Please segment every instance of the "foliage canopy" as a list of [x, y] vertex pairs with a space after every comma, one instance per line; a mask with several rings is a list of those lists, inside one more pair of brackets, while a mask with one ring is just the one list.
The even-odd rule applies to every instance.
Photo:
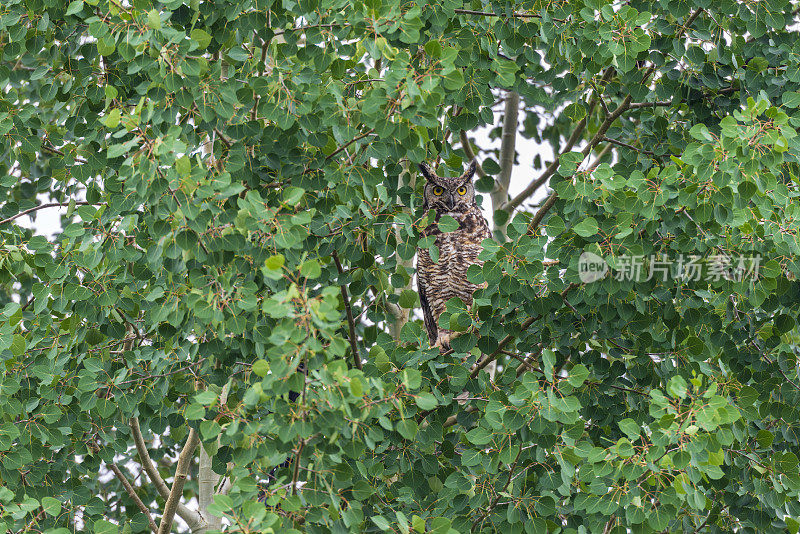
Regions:
[[[796, 321], [800, 312], [798, 182], [800, 75], [797, 4], [783, 0], [529, 1], [516, 3], [305, 0], [295, 1], [4, 0], [0, 6], [0, 351], [0, 530], [54, 532], [170, 531], [175, 512], [197, 532], [222, 528], [244, 532], [617, 532], [798, 532], [800, 388]], [[492, 204], [497, 240], [485, 243], [484, 266], [469, 273], [475, 283], [488, 282], [470, 311], [453, 302], [440, 321], [461, 334], [449, 355], [430, 349], [417, 316], [412, 261], [426, 217], [418, 210], [415, 162], [434, 161], [442, 173], [458, 173], [475, 150], [483, 166], [478, 186]], [[509, 183], [517, 134], [551, 147], [557, 159], [536, 158], [523, 191]], [[63, 229], [51, 241], [18, 224], [47, 205], [61, 206]], [[494, 123], [496, 106], [503, 108], [499, 150], [469, 146], [467, 132]], [[658, 260], [704, 259], [702, 277], [659, 276]], [[603, 256], [613, 271], [600, 281], [582, 283], [581, 253]], [[718, 267], [741, 256], [761, 258], [757, 274]], [[631, 257], [645, 257], [640, 279], [616, 276]], [[547, 185], [553, 191], [540, 206], [528, 201]]]

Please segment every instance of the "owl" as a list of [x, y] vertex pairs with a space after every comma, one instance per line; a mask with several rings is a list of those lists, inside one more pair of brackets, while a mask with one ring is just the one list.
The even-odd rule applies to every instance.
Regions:
[[467, 306], [471, 306], [473, 293], [477, 288], [486, 286], [472, 284], [467, 279], [467, 270], [472, 264], [483, 265], [478, 256], [482, 249], [482, 240], [492, 237], [489, 225], [476, 202], [473, 181], [477, 163], [473, 160], [465, 172], [460, 177], [448, 178], [437, 176], [429, 166], [423, 163], [418, 166], [426, 181], [424, 189], [422, 209], [427, 213], [432, 208], [435, 212], [435, 220], [437, 224], [443, 215], [449, 215], [459, 223], [459, 227], [453, 232], [443, 232], [432, 222], [422, 232], [424, 236], [435, 236], [435, 243], [439, 251], [438, 261], [433, 261], [427, 248], [419, 248], [417, 256], [417, 282], [424, 323], [431, 346], [439, 347], [443, 351], [448, 349], [452, 331], [439, 328], [438, 319], [445, 309], [448, 299], [459, 297]]

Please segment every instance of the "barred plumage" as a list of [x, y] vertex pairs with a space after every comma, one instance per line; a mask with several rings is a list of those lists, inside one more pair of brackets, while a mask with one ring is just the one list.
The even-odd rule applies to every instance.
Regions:
[[472, 295], [479, 286], [467, 281], [467, 271], [470, 265], [484, 263], [478, 259], [484, 239], [492, 237], [489, 226], [475, 200], [475, 190], [472, 181], [476, 168], [476, 162], [472, 161], [465, 173], [455, 178], [438, 177], [426, 164], [420, 164], [420, 169], [426, 180], [424, 195], [423, 210], [434, 209], [437, 223], [442, 215], [451, 215], [460, 225], [454, 232], [442, 233], [436, 224], [431, 224], [423, 231], [424, 235], [435, 236], [435, 243], [439, 250], [439, 262], [433, 262], [427, 249], [418, 248], [417, 263], [417, 281], [424, 322], [430, 343], [444, 350], [448, 348], [452, 331], [438, 327], [438, 320], [449, 299], [458, 297], [469, 307], [472, 302]]

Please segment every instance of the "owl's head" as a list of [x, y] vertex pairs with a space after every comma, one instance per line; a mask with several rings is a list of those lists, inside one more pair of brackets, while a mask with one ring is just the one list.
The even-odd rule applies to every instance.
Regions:
[[419, 165], [420, 170], [426, 181], [423, 195], [424, 199], [423, 209], [433, 209], [439, 212], [464, 212], [474, 205], [475, 199], [475, 190], [472, 182], [477, 166], [476, 160], [472, 160], [464, 173], [458, 177], [449, 178], [437, 176], [425, 162]]

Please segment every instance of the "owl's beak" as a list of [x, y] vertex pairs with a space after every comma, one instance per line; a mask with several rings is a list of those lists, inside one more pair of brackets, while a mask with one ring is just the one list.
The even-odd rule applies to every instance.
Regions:
[[448, 208], [449, 209], [453, 209], [455, 205], [455, 200], [452, 195], [449, 195], [446, 201], [446, 205]]

